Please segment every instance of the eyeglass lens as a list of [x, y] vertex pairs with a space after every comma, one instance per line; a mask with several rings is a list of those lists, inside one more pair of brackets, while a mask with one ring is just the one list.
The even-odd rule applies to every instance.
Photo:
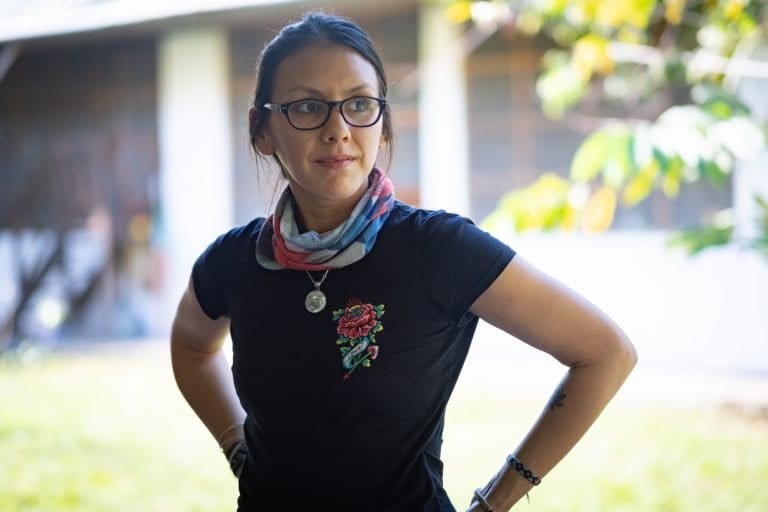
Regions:
[[[296, 128], [305, 129], [316, 128], [324, 124], [329, 116], [329, 105], [322, 101], [308, 99], [291, 104], [287, 111], [288, 119]], [[381, 106], [375, 99], [364, 97], [354, 97], [346, 100], [341, 104], [342, 115], [346, 122], [352, 126], [361, 127], [369, 126], [375, 123], [379, 118]]]

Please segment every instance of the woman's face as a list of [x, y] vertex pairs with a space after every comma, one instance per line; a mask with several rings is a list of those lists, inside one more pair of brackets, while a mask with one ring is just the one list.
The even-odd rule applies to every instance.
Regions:
[[[294, 196], [300, 205], [328, 206], [341, 205], [347, 207], [356, 203], [367, 187], [367, 177], [373, 167], [378, 151], [385, 143], [382, 131], [382, 120], [369, 127], [360, 128], [347, 125], [336, 107], [324, 125], [314, 130], [299, 130], [291, 126], [285, 116], [279, 112], [269, 112], [264, 133], [255, 140], [261, 154], [277, 156], [284, 166]], [[311, 45], [289, 56], [277, 68], [273, 84], [273, 92], [270, 102], [280, 104], [308, 98], [335, 101], [346, 99], [353, 96], [379, 96], [378, 78], [374, 67], [364, 58], [352, 49], [337, 45]]]

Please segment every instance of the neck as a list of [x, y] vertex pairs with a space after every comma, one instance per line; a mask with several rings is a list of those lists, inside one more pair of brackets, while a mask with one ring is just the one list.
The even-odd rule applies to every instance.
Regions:
[[308, 208], [297, 203], [295, 212], [296, 220], [299, 230], [302, 233], [309, 231], [314, 231], [321, 234], [332, 230], [344, 222], [349, 216], [354, 206], [348, 209], [340, 210], [328, 210]]
[[348, 219], [356, 205], [367, 189], [367, 181], [356, 193], [347, 198], [335, 200], [318, 200], [314, 198], [308, 198], [301, 194], [293, 193], [296, 221], [300, 232], [314, 231], [320, 234], [330, 231], [342, 224]]

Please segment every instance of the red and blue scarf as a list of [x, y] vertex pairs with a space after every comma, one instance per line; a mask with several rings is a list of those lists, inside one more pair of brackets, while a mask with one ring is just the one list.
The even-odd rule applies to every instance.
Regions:
[[314, 231], [300, 232], [296, 222], [293, 199], [289, 186], [284, 190], [277, 203], [274, 214], [267, 218], [257, 240], [256, 257], [259, 264], [270, 270], [288, 269], [318, 271], [345, 267], [361, 259], [372, 249], [378, 234], [394, 205], [394, 186], [381, 170], [374, 168], [369, 176], [369, 187], [356, 205], [347, 220], [333, 230], [320, 234]]

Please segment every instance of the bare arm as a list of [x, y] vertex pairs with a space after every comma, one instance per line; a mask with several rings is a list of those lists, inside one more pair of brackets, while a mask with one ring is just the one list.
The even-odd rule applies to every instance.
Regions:
[[[175, 379], [184, 397], [214, 437], [218, 439], [223, 433], [222, 448], [227, 448], [243, 437], [242, 426], [245, 416], [236, 395], [230, 369], [221, 348], [226, 334], [229, 328], [229, 320], [225, 316], [213, 321], [204, 313], [198, 301], [191, 280], [180, 302], [173, 324], [171, 338], [171, 358]], [[233, 424], [239, 427], [230, 429]]]
[[[518, 255], [469, 309], [478, 316], [529, 344], [552, 355], [570, 368], [549, 403], [523, 441], [513, 453], [537, 476], [542, 477], [560, 461], [584, 434], [617, 391], [636, 363], [637, 357], [633, 346], [618, 326], [593, 305], [564, 286], [535, 269]], [[506, 464], [486, 487], [487, 498], [495, 511], [508, 510], [533, 486]], [[475, 504], [470, 510], [483, 510]]]

